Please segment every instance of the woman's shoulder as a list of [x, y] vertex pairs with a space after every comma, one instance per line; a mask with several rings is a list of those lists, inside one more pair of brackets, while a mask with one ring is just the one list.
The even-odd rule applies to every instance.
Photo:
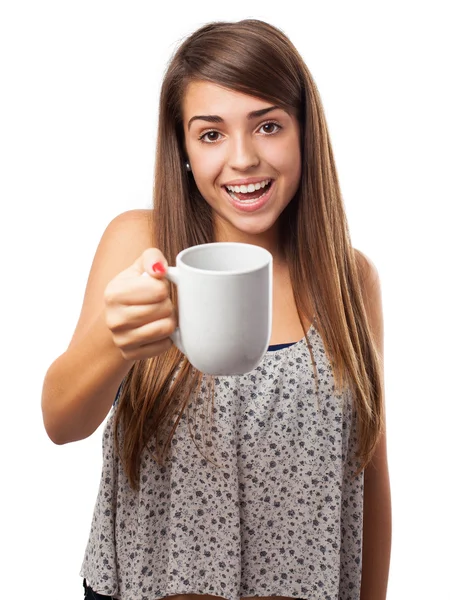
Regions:
[[[99, 247], [105, 249], [108, 255], [116, 257], [121, 264], [117, 265], [123, 267], [123, 261], [131, 263], [148, 248], [153, 247], [154, 243], [153, 226], [153, 209], [132, 209], [119, 214], [109, 222], [103, 234]], [[114, 252], [111, 252], [115, 245]]]
[[119, 214], [108, 223], [102, 235], [93, 259], [86, 287], [85, 294], [79, 320], [72, 339], [70, 345], [83, 335], [98, 316], [104, 305], [104, 291], [109, 282], [121, 272], [131, 266], [138, 257], [148, 248], [153, 247], [152, 221], [153, 217], [153, 211], [144, 209], [133, 209]]
[[367, 313], [376, 323], [371, 326], [377, 328], [381, 328], [382, 314], [381, 283], [379, 272], [373, 260], [361, 251], [353, 248], [355, 257], [360, 288]]
[[109, 226], [120, 226], [129, 225], [132, 227], [147, 226], [151, 226], [153, 221], [153, 209], [130, 209], [119, 214], [110, 221]]
[[133, 253], [137, 252], [141, 248], [145, 249], [153, 246], [153, 209], [132, 209], [121, 213], [114, 217], [108, 224], [104, 232], [102, 237], [114, 243], [115, 241], [123, 245]]
[[372, 259], [360, 250], [352, 247], [354, 253], [358, 274], [360, 279], [361, 285], [371, 282], [378, 279], [378, 271]]
[[382, 357], [383, 349], [383, 313], [381, 283], [379, 272], [372, 259], [362, 252], [358, 250], [354, 249], [357, 265], [358, 275], [359, 275], [362, 297], [371, 329], [375, 337], [375, 341]]

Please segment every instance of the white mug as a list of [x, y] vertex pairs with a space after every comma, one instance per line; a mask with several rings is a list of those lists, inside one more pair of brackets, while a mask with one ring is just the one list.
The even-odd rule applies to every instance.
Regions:
[[258, 366], [267, 351], [270, 340], [272, 327], [272, 301], [273, 261], [271, 253], [265, 249], [251, 244], [228, 242], [217, 242], [189, 247], [177, 254], [175, 267], [168, 267], [166, 278], [178, 286], [178, 327], [170, 337], [193, 366], [203, 373], [211, 375], [241, 375], [249, 372]]

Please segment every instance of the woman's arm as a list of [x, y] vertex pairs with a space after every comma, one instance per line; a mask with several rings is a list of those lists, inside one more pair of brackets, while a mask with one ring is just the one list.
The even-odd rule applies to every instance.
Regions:
[[[363, 536], [362, 577], [360, 600], [386, 600], [390, 562], [392, 525], [390, 484], [387, 457], [386, 431], [384, 431], [378, 443], [374, 456], [364, 472], [364, 503]], [[378, 272], [376, 267], [367, 257], [363, 256], [366, 267], [366, 274], [363, 285], [363, 292], [364, 302], [368, 319], [373, 332], [374, 340], [380, 354], [383, 380], [383, 412], [385, 417], [383, 364], [384, 340], [381, 288]]]
[[53, 362], [46, 373], [42, 389], [41, 404], [44, 426], [49, 437], [56, 444], [64, 444], [83, 439], [91, 435], [104, 420], [111, 408], [119, 386], [135, 361], [125, 359], [113, 341], [112, 334], [105, 321], [104, 306], [104, 293], [108, 282], [133, 263], [145, 249], [152, 246], [150, 223], [151, 216], [147, 210], [136, 209], [124, 212], [113, 219], [107, 227], [101, 239], [94, 257], [86, 288], [80, 316], [74, 334], [66, 351]]
[[364, 503], [363, 536], [362, 578], [360, 600], [386, 600], [390, 561], [391, 543], [391, 504], [389, 475], [386, 454], [386, 439], [384, 433], [378, 444], [376, 454], [364, 473]]

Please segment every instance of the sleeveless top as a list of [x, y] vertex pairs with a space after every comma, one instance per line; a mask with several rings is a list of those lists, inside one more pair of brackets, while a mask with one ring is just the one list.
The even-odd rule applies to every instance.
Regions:
[[[321, 336], [313, 323], [307, 333], [317, 367], [319, 395], [306, 337], [293, 344], [269, 349], [258, 367], [246, 375], [215, 377], [214, 407], [200, 396], [195, 405], [195, 419], [184, 412], [173, 437], [165, 465], [159, 466], [146, 448], [142, 455], [140, 467], [140, 490], [136, 492], [130, 488], [119, 459], [115, 453], [112, 427], [117, 398], [105, 426], [102, 439], [103, 467], [88, 540], [80, 573], [95, 591], [122, 600], [153, 600], [176, 594], [210, 594], [233, 600], [248, 596], [288, 596], [310, 600], [359, 600], [362, 561], [363, 471], [355, 479], [357, 439], [356, 415], [349, 389], [338, 395]], [[197, 444], [208, 460], [198, 451], [189, 431], [189, 427]], [[157, 446], [148, 444], [152, 453]]]

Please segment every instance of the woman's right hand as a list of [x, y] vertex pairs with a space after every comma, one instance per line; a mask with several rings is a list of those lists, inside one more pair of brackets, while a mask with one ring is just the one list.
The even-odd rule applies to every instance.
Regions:
[[[104, 298], [105, 304], [104, 313], [106, 325], [110, 329], [114, 343], [119, 349], [126, 360], [139, 360], [156, 356], [168, 350], [173, 343], [169, 336], [173, 333], [176, 327], [176, 322], [173, 304], [169, 296], [169, 283], [164, 277], [168, 264], [161, 251], [155, 248], [149, 248], [128, 268], [121, 272], [109, 282], [104, 291]], [[158, 264], [163, 267], [162, 272], [153, 270], [153, 266]], [[144, 272], [150, 276], [142, 276]]]

